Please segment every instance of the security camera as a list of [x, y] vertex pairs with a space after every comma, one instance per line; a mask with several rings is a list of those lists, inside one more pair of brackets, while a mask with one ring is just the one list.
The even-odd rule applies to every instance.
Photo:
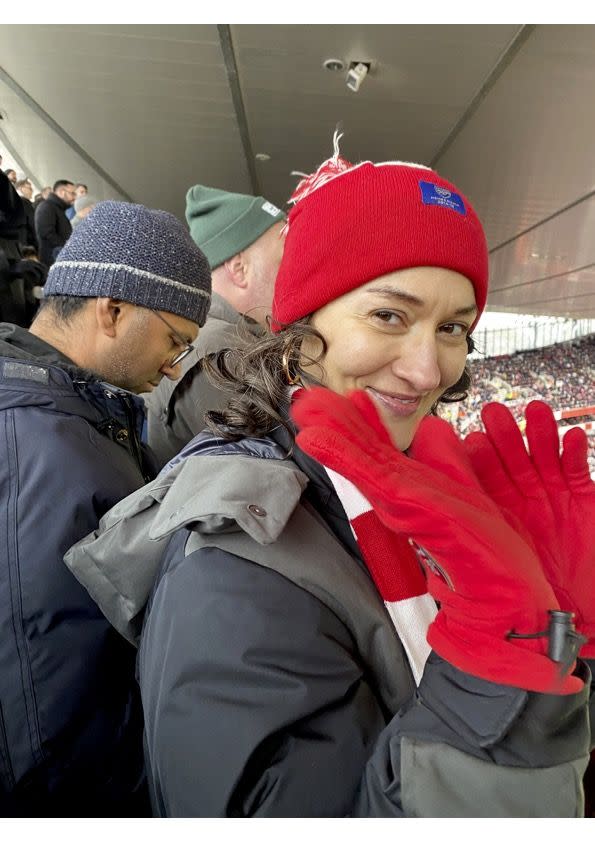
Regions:
[[346, 82], [348, 89], [354, 92], [358, 91], [363, 81], [367, 77], [369, 66], [361, 62], [359, 62], [349, 69], [347, 76]]

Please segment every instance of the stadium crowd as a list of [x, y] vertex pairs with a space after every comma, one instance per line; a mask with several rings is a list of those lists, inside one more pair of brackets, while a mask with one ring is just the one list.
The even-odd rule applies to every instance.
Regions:
[[[520, 351], [513, 354], [470, 360], [471, 386], [465, 401], [440, 407], [440, 415], [453, 423], [459, 434], [465, 435], [482, 429], [481, 410], [488, 401], [499, 401], [507, 405], [522, 429], [524, 421], [524, 410], [530, 401], [540, 399], [549, 403], [554, 410], [560, 410], [594, 406], [595, 402], [595, 335], [585, 337], [554, 345], [536, 349]], [[561, 426], [591, 422], [595, 424], [595, 416], [585, 415], [562, 419]], [[589, 457], [591, 468], [595, 472], [595, 435], [590, 434], [589, 439], [590, 446]]]
[[0, 319], [26, 328], [30, 325], [37, 310], [48, 270], [71, 235], [73, 230], [90, 212], [96, 203], [85, 184], [63, 179], [56, 180], [52, 187], [46, 186], [34, 197], [34, 185], [26, 175], [20, 178], [14, 169], [8, 168], [0, 172]]

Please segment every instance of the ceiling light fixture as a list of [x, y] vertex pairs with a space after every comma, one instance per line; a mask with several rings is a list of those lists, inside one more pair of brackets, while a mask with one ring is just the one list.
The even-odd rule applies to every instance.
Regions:
[[343, 70], [345, 66], [344, 62], [340, 59], [336, 58], [327, 58], [323, 63], [323, 67], [328, 70], [334, 72], [339, 72]]

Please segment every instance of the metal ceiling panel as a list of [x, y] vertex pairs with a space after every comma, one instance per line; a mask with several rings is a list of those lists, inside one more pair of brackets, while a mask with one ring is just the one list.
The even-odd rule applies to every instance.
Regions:
[[595, 230], [595, 198], [591, 198], [558, 215], [492, 253], [490, 265], [492, 279], [489, 305], [491, 309], [506, 309], [510, 306], [518, 307], [520, 312], [533, 312], [534, 306], [551, 315], [584, 317], [583, 309], [595, 295], [595, 241], [590, 232]]
[[595, 183], [595, 159], [592, 136], [595, 131], [595, 112], [593, 94], [595, 87], [595, 25], [539, 25], [503, 73], [453, 144], [437, 163], [440, 171], [461, 185], [472, 199], [486, 227], [489, 244], [493, 248], [520, 234], [588, 193]]
[[17, 168], [19, 177], [29, 176], [38, 188], [51, 185], [60, 178], [68, 178], [88, 184], [91, 192], [98, 200], [111, 198], [124, 199], [124, 194], [103, 178], [91, 167], [54, 131], [7, 86], [4, 82], [0, 81], [0, 111], [6, 114], [6, 118], [0, 121], [0, 147], [5, 146], [10, 150], [14, 149], [17, 159], [22, 161], [22, 166]]
[[540, 312], [564, 317], [573, 316], [580, 318], [585, 318], [585, 309], [595, 309], [595, 268], [592, 266], [587, 269], [541, 280], [534, 283], [502, 290], [492, 296], [492, 309], [507, 311], [511, 306], [521, 312]]
[[[183, 219], [185, 193], [192, 184], [203, 181], [228, 189], [250, 192], [250, 184], [216, 26], [131, 26], [5, 26], [0, 29], [0, 53], [4, 70], [66, 131], [68, 135], [136, 201], [172, 211]], [[26, 161], [37, 160], [35, 168], [44, 184], [65, 176], [88, 183], [91, 191], [106, 195], [102, 179], [65, 153], [64, 144], [57, 144], [51, 128], [25, 120], [13, 101], [6, 101], [7, 120], [2, 124], [14, 147], [28, 150]], [[42, 152], [33, 153], [36, 144]]]
[[521, 237], [494, 251], [491, 256], [491, 268], [493, 276], [492, 291], [508, 288], [520, 284], [526, 284], [537, 279], [572, 271], [595, 263], [595, 239], [592, 233], [595, 229], [595, 197], [579, 204], [533, 229]]
[[[595, 129], [595, 26], [587, 25], [102, 25], [0, 26], [0, 113], [0, 146], [15, 153], [40, 186], [63, 176], [86, 182], [98, 198], [128, 198], [184, 216], [184, 193], [197, 181], [242, 193], [257, 190], [282, 206], [297, 183], [290, 170], [311, 171], [332, 151], [332, 134], [338, 122], [345, 129], [341, 153], [350, 160], [411, 160], [433, 164], [467, 193], [484, 221], [491, 251], [492, 290], [488, 308], [579, 317], [592, 315], [594, 286], [595, 156], [591, 139]], [[324, 70], [321, 63], [328, 57], [371, 62], [370, 73], [357, 94], [346, 89], [345, 75]], [[271, 156], [267, 162], [254, 161], [254, 152]]]
[[[482, 26], [286, 25], [255, 26], [239, 25], [232, 29], [245, 106], [254, 150], [270, 154], [271, 160], [259, 166], [259, 173], [265, 194], [279, 205], [286, 201], [296, 183], [290, 170], [313, 171], [332, 151], [332, 134], [339, 121], [345, 130], [341, 153], [352, 160], [412, 160], [427, 164], [457, 121], [519, 29], [517, 25]], [[371, 62], [370, 74], [356, 94], [346, 88], [346, 72], [334, 73], [323, 69], [323, 61], [333, 56], [346, 62], [362, 60]]]

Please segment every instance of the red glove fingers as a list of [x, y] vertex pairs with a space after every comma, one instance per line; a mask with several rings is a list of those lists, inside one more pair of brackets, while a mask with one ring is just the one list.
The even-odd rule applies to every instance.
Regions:
[[[424, 477], [428, 495], [434, 494], [438, 506], [441, 493], [446, 493], [463, 501], [467, 501], [469, 484], [480, 490], [468, 459], [463, 452], [456, 461], [451, 455], [443, 459], [444, 468], [457, 461], [456, 472], [458, 477], [466, 464], [470, 473], [463, 488], [449, 476], [403, 457], [395, 447], [372, 401], [364, 391], [353, 391], [346, 397], [321, 387], [301, 390], [292, 404], [291, 414], [301, 431], [297, 442], [303, 450], [358, 485], [353, 476], [361, 474], [365, 481], [382, 490], [384, 484], [383, 471], [396, 457], [400, 459], [399, 473], [405, 485], [409, 477], [414, 482]], [[442, 449], [449, 453], [454, 443], [462, 452], [461, 444], [448, 424], [442, 420], [427, 418], [423, 423], [436, 422], [439, 429], [449, 437], [447, 442], [437, 438], [436, 453]], [[485, 494], [478, 494], [476, 500], [477, 507], [498, 514], [498, 508]], [[368, 459], [364, 464], [360, 464], [362, 450]]]
[[590, 639], [580, 652], [586, 657], [595, 657], [595, 510], [595, 485], [589, 476], [586, 435], [577, 427], [565, 434], [561, 456], [557, 426], [550, 408], [544, 402], [534, 401], [526, 408], [528, 451], [525, 447], [520, 432], [509, 411], [502, 405], [488, 404], [482, 412], [486, 433], [473, 433], [465, 441], [465, 447], [484, 489], [501, 508], [509, 522], [520, 521], [531, 538], [562, 608], [575, 612], [578, 630]]
[[566, 491], [566, 484], [562, 472], [560, 458], [560, 444], [557, 424], [550, 407], [542, 401], [532, 401], [527, 406], [525, 411], [526, 423], [526, 434], [531, 460], [544, 485], [551, 492], [553, 490]]
[[561, 458], [562, 472], [568, 486], [573, 492], [592, 493], [593, 480], [591, 480], [588, 461], [588, 439], [586, 433], [580, 427], [573, 427], [563, 436], [563, 450]]
[[[520, 430], [512, 414], [504, 405], [497, 403], [487, 403], [482, 410], [482, 418], [488, 438], [492, 444], [511, 482], [524, 497], [534, 496], [541, 499], [545, 496], [542, 482], [528, 453]], [[556, 432], [556, 443], [558, 441]]]

